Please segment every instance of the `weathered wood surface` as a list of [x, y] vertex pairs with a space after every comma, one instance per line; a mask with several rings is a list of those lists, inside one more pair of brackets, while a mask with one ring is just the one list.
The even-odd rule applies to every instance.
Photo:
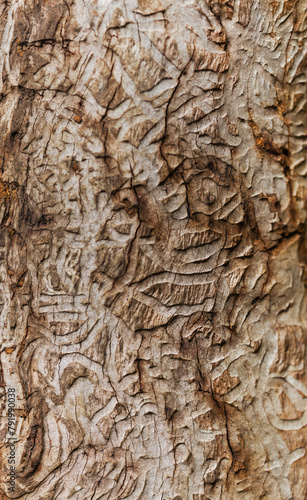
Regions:
[[[307, 415], [305, 294], [307, 173], [306, 154], [306, 0], [87, 0], [13, 0], [1, 2], [0, 39], [0, 165], [1, 395], [1, 498], [99, 500], [305, 500], [307, 495], [306, 434]], [[16, 491], [8, 490], [7, 425], [7, 387], [15, 388], [17, 395]]]

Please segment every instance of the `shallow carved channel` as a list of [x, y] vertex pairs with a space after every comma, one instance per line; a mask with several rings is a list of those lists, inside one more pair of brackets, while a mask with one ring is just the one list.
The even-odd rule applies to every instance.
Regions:
[[[3, 499], [46, 500], [305, 500], [307, 488], [306, 461], [307, 428], [306, 329], [305, 269], [307, 260], [306, 231], [307, 174], [306, 157], [306, 4], [304, 0], [88, 0], [13, 0], [0, 4], [0, 312], [1, 357], [0, 484]], [[10, 425], [15, 441], [10, 448]]]

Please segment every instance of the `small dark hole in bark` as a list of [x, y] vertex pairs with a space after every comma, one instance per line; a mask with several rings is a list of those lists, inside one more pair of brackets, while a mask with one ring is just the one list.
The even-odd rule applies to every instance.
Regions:
[[288, 148], [281, 148], [282, 154], [287, 157], [288, 157], [290, 156], [290, 152]]
[[213, 161], [209, 161], [207, 165], [207, 168], [211, 170], [212, 171], [216, 170], [215, 169], [215, 165]]

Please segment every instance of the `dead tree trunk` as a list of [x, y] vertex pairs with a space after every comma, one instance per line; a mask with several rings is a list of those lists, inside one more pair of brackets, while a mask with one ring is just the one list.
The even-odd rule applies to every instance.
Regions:
[[307, 171], [306, 158], [306, 0], [12, 0], [1, 2], [0, 39], [0, 155], [0, 193], [1, 477], [2, 498], [78, 500], [306, 500], [307, 385], [305, 363], [304, 296], [305, 292]]

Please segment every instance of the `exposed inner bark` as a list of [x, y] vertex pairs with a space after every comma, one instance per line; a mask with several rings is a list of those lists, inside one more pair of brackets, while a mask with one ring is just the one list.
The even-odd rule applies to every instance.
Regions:
[[[306, 161], [306, 1], [198, 0], [11, 0], [0, 5], [0, 202], [1, 466], [0, 485], [3, 499], [148, 500], [302, 500], [306, 499], [307, 385], [305, 364], [306, 322], [305, 270], [307, 258], [306, 235], [307, 170]], [[8, 387], [16, 390], [15, 477], [9, 483]]]

